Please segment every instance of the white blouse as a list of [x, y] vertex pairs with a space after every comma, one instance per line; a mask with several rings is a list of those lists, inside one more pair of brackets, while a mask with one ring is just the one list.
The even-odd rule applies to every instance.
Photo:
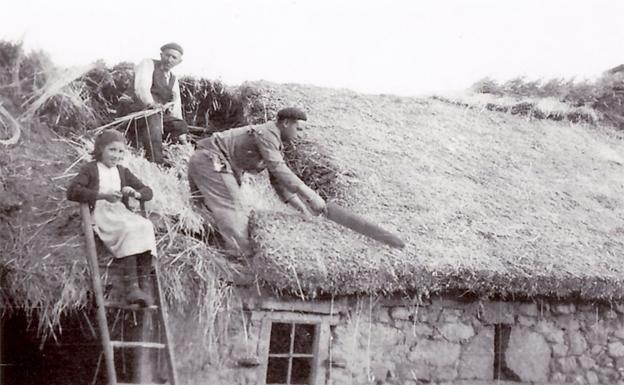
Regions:
[[116, 166], [110, 168], [106, 166], [101, 162], [97, 162], [99, 182], [99, 193], [111, 193], [117, 191], [121, 191], [121, 181], [119, 171]]

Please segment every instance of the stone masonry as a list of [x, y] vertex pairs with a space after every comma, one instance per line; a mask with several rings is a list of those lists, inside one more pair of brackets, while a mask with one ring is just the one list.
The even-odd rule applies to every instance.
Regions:
[[[337, 315], [326, 344], [329, 359], [318, 363], [324, 367], [323, 376], [315, 384], [355, 385], [366, 384], [385, 385], [450, 384], [474, 385], [495, 384], [611, 384], [624, 385], [624, 306], [545, 302], [504, 302], [484, 301], [462, 302], [440, 297], [417, 305], [395, 300], [363, 298], [347, 300], [346, 310]], [[239, 313], [227, 328], [227, 338], [221, 338], [215, 354], [202, 360], [196, 353], [201, 346], [190, 349], [188, 344], [198, 344], [202, 339], [188, 336], [191, 325], [183, 326], [184, 333], [176, 331], [179, 336], [178, 356], [193, 364], [184, 368], [185, 383], [264, 384], [258, 369], [266, 358], [261, 356], [260, 323], [253, 320], [254, 309], [247, 309], [244, 317]], [[313, 302], [306, 305], [309, 310], [315, 308]]]
[[[362, 312], [334, 328], [332, 350], [333, 357], [346, 357], [348, 363], [345, 368], [333, 369], [334, 384], [374, 384], [465, 383], [469, 380], [479, 384], [498, 383], [495, 379], [495, 362], [516, 377], [507, 378], [499, 377], [512, 383], [561, 384], [624, 384], [624, 308], [593, 305], [505, 302], [480, 301], [468, 303], [437, 299], [428, 304], [416, 306], [406, 306], [392, 304], [376, 306], [371, 315]], [[507, 341], [502, 342], [496, 359], [495, 336], [497, 324], [510, 330]]]

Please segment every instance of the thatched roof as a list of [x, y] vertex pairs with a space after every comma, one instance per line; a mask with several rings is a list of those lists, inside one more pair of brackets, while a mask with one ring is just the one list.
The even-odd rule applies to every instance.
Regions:
[[[246, 117], [251, 123], [271, 119], [280, 107], [296, 104], [307, 110], [309, 118], [303, 140], [287, 153], [290, 164], [315, 190], [396, 233], [408, 244], [404, 249], [394, 249], [358, 235], [322, 218], [304, 218], [267, 196], [266, 183], [255, 189], [246, 184], [248, 203], [257, 209], [250, 224], [257, 253], [254, 263], [260, 282], [280, 292], [312, 296], [322, 294], [437, 293], [456, 289], [481, 294], [559, 295], [599, 299], [623, 298], [621, 257], [624, 226], [622, 207], [624, 150], [619, 139], [607, 129], [517, 118], [510, 115], [449, 104], [439, 100], [360, 95], [352, 92], [293, 85], [276, 85], [262, 82], [245, 84], [239, 88]], [[85, 144], [56, 136], [34, 121], [18, 144], [0, 152], [0, 204], [8, 203], [4, 191], [16, 194], [21, 207], [0, 207], [0, 310], [19, 308], [37, 314], [42, 331], [56, 327], [64, 311], [90, 307], [89, 282], [77, 205], [64, 199], [64, 188], [77, 170], [77, 158], [86, 153]], [[169, 299], [180, 306], [191, 304], [206, 313], [217, 310], [229, 289], [218, 277], [224, 272], [219, 250], [202, 242], [200, 220], [188, 202], [184, 160], [188, 154], [181, 154], [173, 169], [160, 170], [137, 155], [130, 156], [129, 166], [157, 192], [150, 206], [157, 228], [165, 290]]]
[[624, 297], [624, 144], [610, 129], [520, 118], [506, 114], [456, 106], [435, 99], [361, 95], [354, 92], [295, 85], [252, 83], [245, 86], [254, 91], [245, 93], [249, 112], [259, 120], [273, 116], [278, 108], [296, 104], [306, 109], [309, 119], [300, 153], [323, 153], [336, 178], [329, 182], [340, 190], [339, 202], [396, 233], [408, 244], [404, 249], [392, 249], [325, 220], [272, 212], [258, 212], [253, 219], [252, 233], [258, 251], [257, 262], [260, 276], [276, 288], [311, 294], [340, 294], [397, 292], [423, 293], [459, 290], [479, 294], [569, 296], [609, 299]]
[[[59, 324], [63, 314], [73, 310], [89, 309], [92, 304], [91, 285], [78, 203], [66, 201], [65, 190], [69, 181], [89, 156], [91, 141], [82, 139], [72, 140], [54, 135], [45, 125], [33, 124], [24, 130], [23, 139], [17, 145], [4, 148], [0, 155], [0, 252], [0, 315], [18, 309], [36, 317], [40, 331], [47, 333]], [[215, 302], [221, 301], [225, 283], [217, 279], [217, 275], [227, 276], [231, 270], [221, 258], [220, 250], [206, 244], [203, 240], [208, 235], [202, 225], [202, 218], [189, 203], [190, 192], [185, 177], [185, 160], [188, 156], [181, 147], [170, 147], [169, 155], [178, 157], [175, 166], [164, 170], [136, 154], [128, 155], [126, 165], [156, 191], [154, 199], [145, 205], [156, 228], [163, 286], [167, 298], [181, 307], [190, 304], [201, 312], [211, 312]], [[110, 264], [110, 257], [102, 254], [100, 262], [104, 265]], [[17, 207], [5, 207], [11, 196]]]

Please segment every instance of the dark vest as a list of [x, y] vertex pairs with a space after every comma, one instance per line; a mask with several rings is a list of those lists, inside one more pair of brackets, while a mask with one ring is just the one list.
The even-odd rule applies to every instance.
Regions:
[[173, 100], [173, 87], [175, 79], [174, 75], [170, 73], [169, 83], [166, 82], [164, 73], [160, 67], [160, 61], [154, 59], [154, 68], [152, 84], [151, 91], [152, 96], [155, 102], [163, 104], [167, 103]]

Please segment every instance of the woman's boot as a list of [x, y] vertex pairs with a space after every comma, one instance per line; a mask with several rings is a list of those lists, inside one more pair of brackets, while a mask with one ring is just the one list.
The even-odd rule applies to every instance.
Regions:
[[137, 267], [138, 279], [139, 287], [145, 292], [149, 294], [147, 295], [153, 296], [153, 280], [154, 276], [152, 260], [152, 256], [150, 252], [144, 252], [146, 253], [137, 254]]
[[141, 290], [138, 283], [136, 255], [133, 255], [122, 258], [123, 270], [123, 276], [126, 293], [125, 297], [128, 304], [135, 304], [143, 307], [147, 307], [153, 305], [153, 299], [148, 294]]

